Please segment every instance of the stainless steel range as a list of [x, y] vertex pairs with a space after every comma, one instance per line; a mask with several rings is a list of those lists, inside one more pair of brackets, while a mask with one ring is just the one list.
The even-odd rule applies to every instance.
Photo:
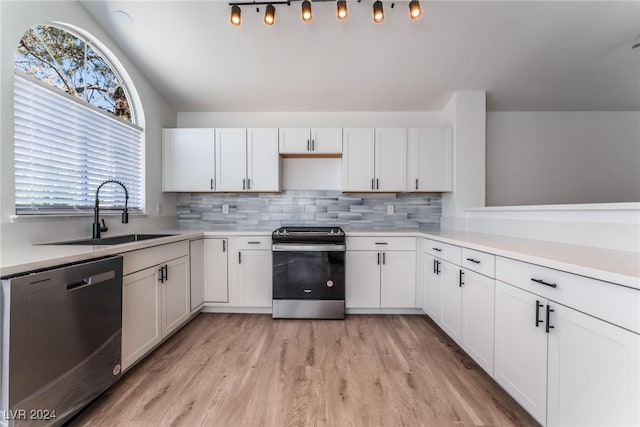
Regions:
[[340, 227], [304, 227], [293, 226], [279, 228], [272, 233], [273, 267], [273, 318], [301, 318], [344, 319], [345, 297], [345, 233]]

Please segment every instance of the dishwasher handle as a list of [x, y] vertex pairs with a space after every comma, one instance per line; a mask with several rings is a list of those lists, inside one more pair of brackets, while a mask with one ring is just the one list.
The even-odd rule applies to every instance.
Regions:
[[111, 270], [106, 272], [86, 277], [80, 280], [69, 283], [66, 286], [67, 291], [72, 291], [80, 289], [115, 278], [115, 271]]

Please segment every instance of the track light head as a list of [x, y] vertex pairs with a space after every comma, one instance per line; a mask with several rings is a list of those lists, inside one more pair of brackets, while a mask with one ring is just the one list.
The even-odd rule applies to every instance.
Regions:
[[272, 4], [268, 4], [265, 9], [264, 22], [267, 25], [271, 26], [274, 24], [275, 20], [275, 8]]
[[340, 20], [346, 20], [348, 16], [347, 5], [346, 0], [338, 0], [337, 3], [337, 18]]
[[420, 17], [422, 13], [420, 4], [419, 0], [411, 0], [409, 4], [409, 7], [410, 17], [413, 21], [414, 20]]
[[241, 10], [239, 6], [237, 5], [232, 5], [231, 9], [231, 13], [230, 20], [231, 24], [235, 26], [239, 26], [241, 23]]
[[306, 22], [307, 22], [311, 21], [313, 16], [312, 17], [311, 2], [308, 0], [304, 0], [302, 3], [302, 20]]
[[384, 14], [382, 1], [378, 0], [376, 0], [373, 5], [373, 19], [375, 23], [379, 23], [383, 21], [384, 19]]

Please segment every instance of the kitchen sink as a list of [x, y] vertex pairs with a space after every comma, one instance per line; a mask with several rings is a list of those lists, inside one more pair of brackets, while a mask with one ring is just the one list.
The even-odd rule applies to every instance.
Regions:
[[126, 243], [135, 242], [159, 238], [166, 237], [175, 236], [175, 234], [128, 234], [124, 235], [107, 237], [92, 239], [94, 238], [68, 241], [46, 243], [44, 244], [51, 245], [114, 245]]

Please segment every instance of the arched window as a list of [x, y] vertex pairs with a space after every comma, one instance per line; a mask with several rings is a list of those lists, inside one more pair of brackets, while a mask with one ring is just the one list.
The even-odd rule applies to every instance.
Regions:
[[[52, 25], [38, 25], [28, 30], [18, 44], [15, 55], [15, 84], [14, 99], [15, 121], [15, 192], [16, 214], [60, 213], [67, 211], [80, 212], [94, 208], [96, 188], [105, 180], [114, 179], [123, 182], [129, 191], [129, 207], [134, 211], [143, 211], [143, 156], [142, 129], [136, 125], [136, 115], [132, 108], [128, 91], [116, 70], [91, 41], [71, 31]], [[124, 203], [124, 195], [118, 186], [107, 185], [100, 190], [100, 205], [104, 208], [121, 208]]]

